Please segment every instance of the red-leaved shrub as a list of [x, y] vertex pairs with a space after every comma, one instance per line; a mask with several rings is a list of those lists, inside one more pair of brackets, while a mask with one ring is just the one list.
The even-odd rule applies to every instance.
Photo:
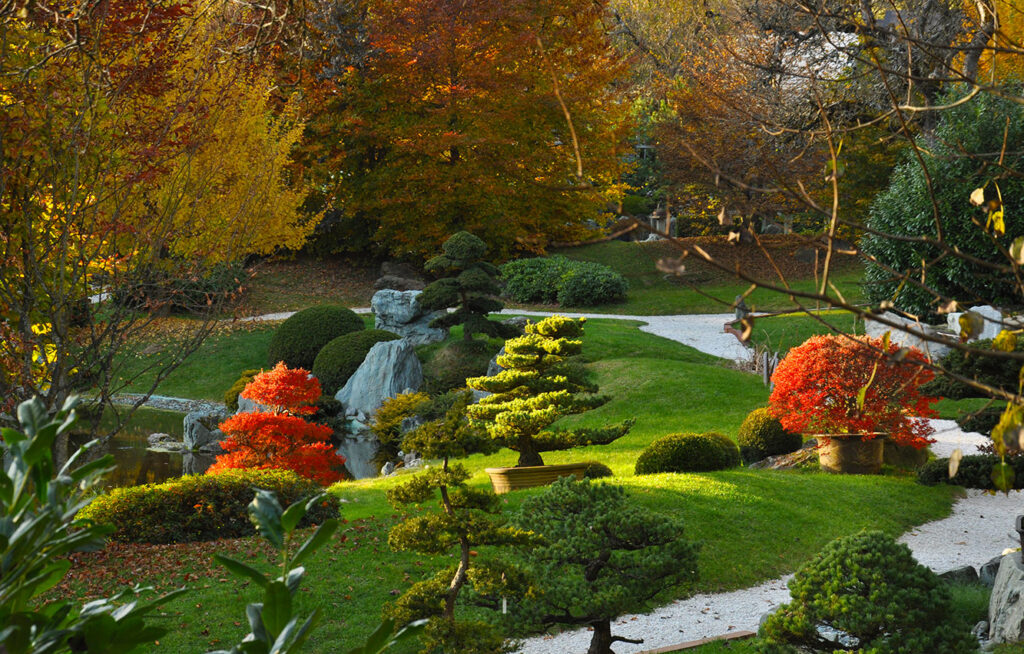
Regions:
[[287, 469], [324, 485], [339, 481], [343, 476], [345, 458], [335, 453], [330, 441], [332, 428], [308, 422], [301, 416], [316, 411], [311, 405], [322, 395], [319, 382], [303, 369], [290, 369], [280, 362], [273, 370], [258, 374], [239, 395], [271, 408], [269, 412], [245, 413], [237, 414], [218, 425], [227, 437], [221, 444], [226, 453], [217, 457], [216, 462], [208, 469], [207, 474], [215, 474], [230, 469]]
[[[931, 441], [928, 437], [934, 431], [927, 421], [913, 418], [936, 416], [929, 405], [937, 399], [920, 394], [920, 386], [933, 378], [933, 372], [914, 363], [926, 361], [921, 352], [912, 347], [897, 361], [900, 347], [877, 338], [826, 335], [813, 337], [791, 350], [772, 375], [774, 387], [769, 400], [773, 412], [787, 430], [803, 433], [832, 434], [888, 434], [897, 444], [924, 447]], [[858, 407], [858, 393], [867, 385], [862, 407]]]

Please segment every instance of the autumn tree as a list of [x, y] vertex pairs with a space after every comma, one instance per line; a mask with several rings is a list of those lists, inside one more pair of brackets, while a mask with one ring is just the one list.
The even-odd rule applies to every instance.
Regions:
[[587, 219], [595, 219], [618, 192], [626, 106], [618, 99], [614, 82], [622, 67], [603, 29], [604, 3], [581, 0], [562, 2], [529, 0], [465, 2], [450, 0], [367, 0], [326, 26], [324, 87], [319, 89], [332, 110], [310, 124], [321, 148], [314, 155], [330, 164], [321, 201], [330, 206], [337, 233], [363, 224], [371, 241], [395, 254], [431, 255], [450, 234], [464, 230], [483, 238], [498, 258], [514, 250], [541, 250], [551, 238], [580, 231]]
[[290, 369], [280, 362], [273, 370], [261, 373], [241, 391], [240, 396], [266, 407], [266, 411], [235, 414], [219, 425], [227, 438], [220, 443], [226, 453], [218, 456], [215, 463], [207, 470], [207, 474], [216, 474], [224, 470], [238, 468], [272, 469], [276, 468], [287, 469], [325, 485], [338, 481], [343, 477], [345, 458], [337, 454], [330, 442], [333, 432], [330, 427], [308, 422], [304, 417], [316, 412], [315, 401], [321, 397], [320, 383], [302, 368]]
[[[7, 337], [0, 340], [0, 392], [12, 401], [38, 394], [53, 409], [75, 389], [90, 389], [103, 404], [135, 376], [125, 372], [126, 353], [140, 347], [162, 306], [159, 299], [146, 304], [113, 302], [141, 279], [156, 279], [172, 294], [176, 284], [202, 279], [213, 265], [301, 244], [312, 225], [297, 212], [301, 197], [284, 176], [290, 152], [302, 131], [288, 105], [271, 112], [272, 76], [245, 27], [249, 9], [216, 1], [203, 4], [87, 1], [70, 13], [56, 3], [30, 2], [19, 12], [0, 7], [0, 97], [5, 119], [0, 122], [0, 327]], [[184, 323], [172, 348], [168, 346], [147, 371], [154, 373], [150, 392], [211, 330], [208, 319]], [[216, 298], [207, 295], [190, 305], [194, 312], [207, 315]], [[235, 292], [244, 281], [237, 278], [223, 293]]]

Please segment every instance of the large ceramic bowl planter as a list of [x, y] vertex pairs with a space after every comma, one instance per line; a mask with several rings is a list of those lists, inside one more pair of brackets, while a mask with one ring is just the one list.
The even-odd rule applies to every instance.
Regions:
[[818, 451], [820, 467], [829, 472], [848, 474], [879, 474], [883, 465], [886, 434], [875, 434], [866, 439], [863, 434], [825, 434], [817, 436], [819, 446]]
[[561, 477], [572, 476], [579, 480], [583, 479], [583, 474], [590, 463], [573, 463], [569, 464], [499, 468], [487, 468], [486, 472], [490, 477], [495, 493], [500, 494], [524, 488], [536, 487], [549, 485]]

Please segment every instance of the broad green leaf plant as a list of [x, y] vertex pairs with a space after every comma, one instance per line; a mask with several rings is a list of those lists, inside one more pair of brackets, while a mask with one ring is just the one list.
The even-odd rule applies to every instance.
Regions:
[[185, 591], [179, 590], [147, 602], [139, 602], [140, 593], [151, 589], [138, 587], [80, 605], [68, 600], [42, 601], [40, 596], [61, 582], [71, 567], [68, 553], [101, 549], [111, 527], [75, 518], [105, 473], [113, 469], [113, 459], [109, 455], [81, 465], [85, 452], [97, 442], [93, 441], [77, 451], [59, 470], [55, 468], [52, 451], [56, 441], [74, 425], [76, 400], [71, 397], [55, 417], [49, 415], [40, 399], [25, 401], [16, 409], [21, 430], [6, 428], [0, 430], [3, 465], [0, 475], [0, 647], [7, 654], [46, 654], [72, 651], [117, 654], [134, 651], [142, 644], [156, 641], [167, 630], [145, 622], [145, 618], [160, 606]]

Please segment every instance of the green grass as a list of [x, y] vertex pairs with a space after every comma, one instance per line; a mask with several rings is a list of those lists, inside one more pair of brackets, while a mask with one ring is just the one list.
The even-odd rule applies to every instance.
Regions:
[[[702, 474], [633, 476], [633, 465], [641, 449], [653, 439], [670, 432], [715, 430], [733, 436], [748, 411], [766, 402], [768, 391], [756, 377], [727, 367], [722, 361], [672, 341], [638, 331], [635, 322], [588, 320], [583, 356], [609, 402], [596, 410], [565, 420], [566, 424], [602, 425], [635, 417], [636, 425], [628, 435], [612, 444], [544, 455], [547, 463], [594, 459], [608, 464], [639, 505], [683, 518], [689, 536], [700, 543], [700, 582], [681, 592], [734, 590], [792, 571], [831, 539], [867, 528], [879, 528], [895, 535], [915, 525], [947, 515], [956, 489], [946, 486], [924, 487], [905, 477], [834, 476], [813, 472], [759, 472], [741, 469]], [[332, 652], [355, 646], [378, 623], [381, 605], [452, 559], [389, 551], [386, 532], [398, 517], [383, 497], [386, 490], [403, 480], [399, 477], [343, 483], [332, 488], [344, 501], [341, 515], [348, 520], [339, 537], [307, 564], [307, 582], [297, 601], [302, 611], [322, 608], [325, 617], [306, 652]], [[244, 602], [257, 600], [257, 593], [208, 563], [212, 551], [242, 551], [250, 564], [259, 548], [252, 538], [209, 545], [140, 549], [125, 548], [105, 553], [110, 579], [102, 588], [116, 588], [121, 583], [153, 583], [165, 589], [183, 581], [194, 588], [188, 597], [166, 607], [172, 630], [153, 651], [194, 652], [235, 642], [245, 633]], [[261, 365], [269, 328], [215, 337], [200, 354], [169, 378], [160, 393], [217, 398], [241, 369]], [[514, 465], [516, 454], [506, 449], [490, 456], [471, 456], [464, 462], [473, 474], [470, 484], [481, 487], [488, 485], [484, 467]], [[533, 489], [502, 496], [509, 511], [515, 511], [526, 497], [543, 491]], [[82, 581], [71, 586], [70, 594], [85, 594], [85, 581], [97, 575], [82, 572]], [[175, 557], [171, 568], [138, 563]]]
[[[662, 257], [679, 255], [663, 243], [643, 243], [612, 241], [553, 252], [574, 259], [597, 262], [609, 266], [624, 276], [630, 284], [627, 300], [621, 303], [591, 307], [573, 307], [571, 311], [579, 311], [633, 315], [661, 315], [730, 312], [735, 297], [746, 292], [750, 284], [698, 263], [693, 257], [686, 259], [688, 269], [696, 271], [692, 280], [696, 288], [657, 269], [657, 261]], [[753, 310], [764, 312], [792, 310], [797, 307], [787, 295], [758, 288], [744, 300]], [[849, 302], [861, 302], [863, 297], [860, 287], [862, 275], [860, 268], [845, 266], [831, 275], [832, 280]], [[814, 290], [816, 281], [812, 278], [790, 278], [790, 286], [796, 291], [809, 292]], [[764, 271], [763, 278], [777, 282], [777, 278], [769, 271]]]

